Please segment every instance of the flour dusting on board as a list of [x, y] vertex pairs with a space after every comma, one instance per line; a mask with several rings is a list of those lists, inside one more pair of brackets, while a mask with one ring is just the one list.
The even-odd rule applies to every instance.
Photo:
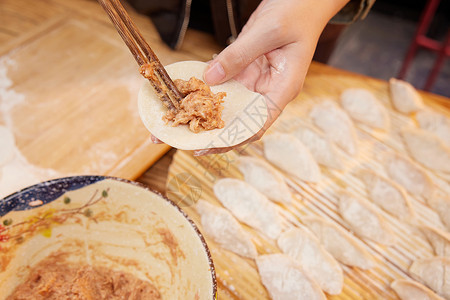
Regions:
[[58, 176], [58, 172], [51, 169], [46, 169], [35, 167], [29, 163], [16, 146], [13, 133], [13, 122], [11, 116], [12, 109], [17, 105], [25, 101], [25, 95], [16, 92], [12, 87], [13, 81], [7, 76], [8, 68], [15, 66], [15, 61], [5, 57], [0, 60], [0, 120], [3, 120], [5, 127], [0, 123], [0, 140], [2, 159], [0, 159], [0, 199], [14, 192], [26, 187]]

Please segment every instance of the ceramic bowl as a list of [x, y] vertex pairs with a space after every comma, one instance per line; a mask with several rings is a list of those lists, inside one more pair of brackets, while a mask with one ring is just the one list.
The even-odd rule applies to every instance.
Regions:
[[14, 288], [26, 279], [31, 268], [52, 253], [61, 252], [69, 254], [67, 260], [71, 263], [87, 263], [94, 266], [105, 267], [130, 273], [143, 280], [150, 281], [159, 291], [163, 299], [215, 299], [217, 287], [214, 268], [208, 248], [203, 237], [195, 225], [182, 210], [171, 201], [137, 183], [115, 178], [98, 176], [75, 176], [48, 181], [27, 188], [0, 200], [0, 299], [10, 294]]

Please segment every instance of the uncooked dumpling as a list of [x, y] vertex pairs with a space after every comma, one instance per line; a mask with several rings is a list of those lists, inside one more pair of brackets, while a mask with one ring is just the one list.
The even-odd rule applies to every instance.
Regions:
[[424, 197], [428, 199], [431, 199], [435, 189], [433, 182], [423, 169], [409, 159], [403, 156], [396, 154], [392, 154], [386, 158], [385, 163], [385, 167], [388, 174], [391, 179], [396, 182], [402, 186], [409, 192], [413, 195], [419, 195]]
[[450, 148], [445, 145], [436, 135], [427, 132], [420, 129], [406, 129], [402, 131], [402, 136], [407, 150], [416, 161], [429, 168], [435, 170], [450, 173]]
[[439, 195], [428, 200], [428, 203], [431, 208], [438, 213], [442, 222], [444, 223], [447, 228], [448, 231], [450, 231], [450, 197], [446, 197], [442, 196]]
[[320, 179], [320, 169], [310, 152], [300, 141], [290, 134], [285, 134], [276, 133], [265, 136], [263, 139], [264, 145], [264, 155], [268, 160], [281, 169], [302, 180], [317, 183]]
[[421, 281], [438, 294], [446, 299], [450, 299], [450, 258], [444, 257], [432, 257], [434, 258], [429, 258], [417, 260], [412, 264], [409, 270], [413, 276]]
[[407, 195], [403, 187], [388, 179], [370, 170], [363, 170], [359, 173], [360, 177], [365, 184], [370, 198], [374, 203], [388, 213], [402, 220], [410, 220], [413, 216], [412, 208]]
[[256, 264], [263, 284], [266, 288], [273, 300], [325, 300], [326, 298], [317, 283], [310, 279], [306, 273], [298, 263], [286, 255], [282, 254], [269, 254], [267, 255], [262, 255], [256, 258]]
[[388, 130], [390, 125], [390, 121], [388, 113], [386, 109], [376, 97], [368, 90], [359, 88], [350, 88], [345, 90], [341, 95], [341, 104], [345, 111], [346, 110], [350, 117], [356, 121], [367, 125], [371, 127], [386, 130]]
[[402, 300], [444, 300], [444, 299], [425, 286], [415, 281], [403, 279], [395, 280], [391, 285], [392, 288], [400, 298]]
[[419, 124], [420, 128], [433, 133], [441, 139], [447, 147], [450, 147], [450, 119], [444, 115], [430, 110], [422, 110], [416, 113], [416, 118]]
[[343, 271], [339, 264], [325, 249], [320, 243], [320, 242], [310, 231], [302, 227], [297, 228], [292, 228], [282, 233], [278, 240], [278, 245], [281, 250], [298, 262], [311, 278], [318, 283], [321, 288], [327, 293], [332, 295], [336, 295], [341, 293], [343, 286]]
[[437, 256], [445, 256], [450, 257], [450, 233], [448, 233], [437, 228], [428, 225], [424, 225], [420, 228], [425, 235], [430, 244], [433, 246], [434, 251]]
[[355, 155], [357, 151], [355, 129], [353, 123], [345, 111], [340, 108], [333, 100], [327, 100], [315, 105], [310, 112], [310, 115], [316, 125], [324, 132], [327, 137], [350, 155]]
[[213, 186], [214, 193], [220, 202], [240, 221], [258, 230], [266, 235], [270, 238], [275, 239], [279, 236], [282, 230], [281, 219], [278, 214], [276, 206], [252, 186], [245, 182], [237, 179], [225, 178], [217, 181]]
[[393, 234], [385, 220], [367, 203], [365, 203], [358, 199], [354, 196], [346, 192], [342, 192], [339, 197], [339, 211], [344, 220], [348, 223], [354, 233], [363, 238], [366, 238], [381, 244], [390, 245], [394, 244], [394, 238]]
[[238, 161], [238, 168], [244, 174], [245, 181], [254, 187], [263, 194], [273, 201], [284, 203], [290, 203], [292, 200], [292, 195], [281, 174], [269, 164], [263, 160], [255, 157], [245, 156], [241, 156]]
[[196, 210], [200, 215], [203, 229], [207, 236], [211, 238], [223, 248], [245, 257], [254, 258], [257, 256], [256, 246], [251, 242], [251, 235], [246, 232], [235, 218], [225, 209], [209, 203], [203, 200], [199, 200], [196, 205]]
[[[242, 84], [234, 80], [230, 80], [222, 84], [210, 87], [213, 93], [222, 92], [228, 93], [224, 99], [222, 117], [225, 123], [225, 127], [221, 129], [208, 130], [197, 133], [190, 131], [187, 125], [182, 125], [174, 127], [162, 120], [167, 110], [159, 99], [148, 81], [146, 81], [139, 92], [138, 101], [139, 113], [144, 124], [151, 133], [160, 140], [169, 145], [176, 148], [186, 150], [191, 150], [228, 147], [236, 145], [248, 139], [260, 130], [266, 121], [268, 113], [265, 98], [260, 94], [250, 91]], [[202, 80], [204, 71], [209, 64], [197, 61], [183, 61], [166, 66], [167, 72], [172, 79], [179, 79], [188, 80], [193, 76]]]
[[315, 235], [319, 239], [321, 243], [330, 254], [340, 262], [347, 265], [358, 267], [362, 269], [367, 269], [372, 268], [374, 264], [372, 256], [361, 246], [359, 241], [348, 232], [337, 225], [327, 220], [316, 217], [303, 217], [302, 221]]
[[0, 168], [9, 162], [14, 158], [15, 154], [15, 140], [13, 135], [9, 129], [4, 126], [0, 126]]
[[316, 129], [311, 126], [301, 125], [292, 134], [297, 138], [308, 148], [310, 152], [318, 163], [324, 166], [340, 170], [343, 168], [343, 163], [334, 144], [322, 133]]
[[414, 87], [409, 83], [405, 81], [392, 78], [389, 81], [390, 97], [392, 102], [395, 109], [402, 113], [408, 114], [419, 111], [423, 108], [423, 101], [421, 97]]

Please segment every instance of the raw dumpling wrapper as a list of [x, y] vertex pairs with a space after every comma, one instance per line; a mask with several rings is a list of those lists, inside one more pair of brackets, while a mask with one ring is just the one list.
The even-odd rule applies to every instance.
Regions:
[[339, 211], [344, 220], [349, 224], [353, 232], [362, 238], [366, 238], [384, 245], [392, 245], [394, 241], [394, 237], [393, 234], [385, 220], [371, 207], [369, 203], [365, 203], [346, 192], [342, 192], [339, 198]]
[[425, 166], [433, 170], [450, 173], [450, 148], [448, 147], [435, 135], [419, 129], [407, 129], [402, 131], [402, 136], [408, 151], [415, 160]]
[[416, 118], [421, 128], [428, 131], [433, 133], [441, 139], [447, 147], [450, 147], [450, 119], [443, 115], [439, 113], [429, 110], [422, 110], [416, 113]]
[[300, 141], [290, 134], [283, 134], [276, 133], [265, 136], [263, 140], [264, 144], [264, 155], [268, 160], [281, 169], [302, 180], [317, 183], [320, 179], [320, 169], [310, 152]]
[[399, 112], [407, 114], [419, 111], [424, 107], [422, 98], [419, 94], [411, 84], [405, 81], [392, 78], [389, 81], [390, 97], [393, 105]]
[[258, 230], [266, 235], [270, 238], [275, 239], [279, 236], [282, 230], [281, 219], [277, 211], [277, 207], [253, 187], [247, 183], [238, 179], [226, 178], [217, 181], [213, 186], [214, 193], [220, 202], [240, 221]]
[[438, 294], [446, 299], [450, 299], [450, 258], [442, 257], [432, 257], [434, 258], [429, 258], [417, 260], [412, 264], [409, 270], [412, 275], [423, 282], [430, 288]]
[[326, 298], [317, 283], [310, 279], [298, 263], [286, 255], [282, 254], [270, 254], [266, 255], [262, 255], [256, 258], [256, 263], [262, 282], [268, 291], [273, 300], [325, 300]]
[[327, 100], [315, 105], [310, 112], [310, 116], [314, 122], [325, 134], [331, 140], [351, 156], [355, 155], [357, 152], [356, 139], [357, 141], [355, 130], [353, 123], [345, 111], [340, 108], [333, 100]]
[[358, 267], [362, 269], [367, 269], [372, 268], [374, 264], [372, 256], [361, 246], [359, 241], [348, 232], [337, 225], [327, 220], [315, 217], [305, 217], [301, 220], [316, 236], [327, 251], [336, 259], [340, 262], [347, 265]]
[[396, 183], [369, 170], [364, 170], [360, 172], [359, 176], [365, 184], [370, 198], [374, 203], [388, 213], [402, 220], [406, 220], [410, 221], [413, 216], [412, 208], [407, 195], [404, 189]]
[[323, 134], [319, 131], [310, 126], [302, 125], [293, 132], [293, 135], [297, 138], [308, 148], [310, 152], [317, 162], [319, 164], [332, 168], [339, 170], [343, 170], [343, 163], [334, 144]]
[[345, 90], [341, 95], [341, 104], [345, 111], [346, 110], [350, 117], [356, 121], [367, 125], [371, 127], [386, 130], [388, 130], [390, 125], [390, 121], [388, 113], [386, 109], [376, 97], [368, 90], [359, 88], [351, 88]]
[[320, 243], [318, 239], [306, 228], [298, 227], [300, 228], [292, 228], [284, 232], [278, 239], [278, 245], [281, 250], [298, 262], [311, 278], [318, 283], [321, 288], [327, 293], [332, 295], [336, 295], [341, 293], [343, 286], [343, 271], [339, 264], [325, 249]]
[[0, 168], [9, 162], [14, 159], [15, 153], [15, 140], [13, 135], [9, 129], [4, 126], [0, 126]]
[[[197, 133], [190, 131], [187, 125], [183, 125], [172, 127], [171, 124], [166, 124], [163, 118], [167, 110], [155, 93], [150, 83], [146, 81], [139, 92], [138, 101], [139, 113], [144, 124], [151, 133], [160, 140], [169, 145], [178, 149], [189, 150], [230, 147], [245, 141], [259, 131], [266, 122], [268, 114], [265, 98], [260, 94], [250, 91], [242, 84], [234, 80], [230, 80], [222, 84], [210, 87], [213, 93], [222, 92], [228, 93], [224, 99], [222, 117], [225, 123], [225, 127], [221, 129], [208, 130]], [[172, 64], [165, 67], [169, 76], [173, 79], [179, 79], [188, 80], [193, 76], [202, 80], [204, 71], [209, 64], [197, 61], [185, 61]]]
[[402, 279], [400, 280], [395, 280], [391, 285], [392, 289], [397, 293], [401, 300], [445, 300], [436, 294], [425, 286], [417, 282], [410, 280], [406, 280]]
[[235, 218], [225, 209], [211, 204], [203, 200], [199, 200], [196, 205], [196, 210], [200, 215], [203, 229], [207, 236], [211, 238], [223, 248], [245, 257], [254, 258], [257, 256], [256, 246], [251, 242], [251, 235], [246, 232]]
[[433, 182], [423, 169], [419, 166], [413, 162], [411, 160], [397, 154], [394, 154], [387, 157], [384, 164], [387, 172], [390, 178], [405, 188], [409, 192], [413, 195], [421, 195], [427, 199], [431, 199], [434, 193], [435, 188]]
[[245, 156], [239, 157], [238, 166], [239, 170], [243, 173], [246, 182], [254, 187], [263, 194], [273, 201], [284, 203], [290, 203], [292, 200], [292, 196], [290, 191], [284, 180], [283, 176], [274, 168], [269, 164], [263, 160], [255, 157]]

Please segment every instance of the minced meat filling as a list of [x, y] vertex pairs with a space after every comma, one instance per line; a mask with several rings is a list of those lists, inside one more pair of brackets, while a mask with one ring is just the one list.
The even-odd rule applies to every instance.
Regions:
[[45, 300], [99, 300], [103, 299], [116, 300], [123, 299], [136, 300], [145, 299], [150, 300], [161, 299], [161, 295], [154, 285], [149, 282], [141, 280], [130, 274], [101, 267], [93, 267], [88, 265], [76, 266], [71, 266], [64, 262], [60, 262], [57, 256], [50, 256], [32, 269], [29, 276], [25, 282], [18, 286], [6, 300]]
[[226, 95], [225, 91], [214, 94], [211, 90], [209, 86], [202, 81], [192, 76], [189, 81], [178, 79], [173, 81], [177, 88], [185, 96], [182, 100], [178, 111], [171, 110], [169, 109], [163, 119], [167, 123], [173, 121], [172, 126], [177, 126], [181, 124], [189, 124], [189, 129], [195, 133], [196, 133], [206, 130], [210, 130], [224, 127], [224, 122], [221, 117], [223, 108], [223, 99]]

